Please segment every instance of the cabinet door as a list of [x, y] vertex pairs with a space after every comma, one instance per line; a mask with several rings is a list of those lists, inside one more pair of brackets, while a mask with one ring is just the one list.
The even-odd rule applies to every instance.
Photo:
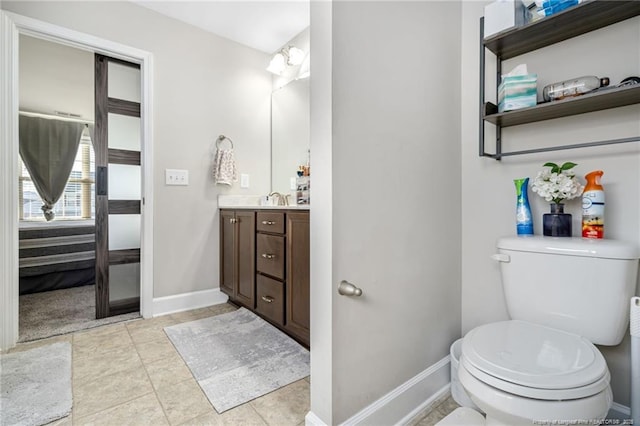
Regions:
[[310, 311], [310, 251], [309, 216], [307, 212], [287, 213], [287, 237], [288, 243], [287, 252], [286, 309], [286, 328], [309, 345]]
[[235, 266], [236, 259], [235, 240], [235, 211], [220, 210], [220, 289], [231, 298], [235, 298], [234, 290], [236, 277]]
[[237, 277], [235, 293], [235, 297], [237, 301], [252, 309], [255, 308], [255, 238], [256, 224], [254, 211], [236, 211], [235, 217], [236, 221], [237, 267]]

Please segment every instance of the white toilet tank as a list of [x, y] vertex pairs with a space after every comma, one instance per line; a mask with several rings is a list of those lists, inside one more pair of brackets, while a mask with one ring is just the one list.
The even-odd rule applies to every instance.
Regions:
[[535, 236], [501, 238], [497, 244], [499, 253], [495, 258], [500, 261], [503, 285], [507, 306], [511, 318], [546, 325], [550, 327], [571, 332], [585, 337], [595, 344], [606, 345], [616, 345], [621, 342], [628, 328], [629, 314], [629, 300], [635, 293], [638, 271], [639, 248], [634, 245], [620, 241], [573, 238], [560, 238]]

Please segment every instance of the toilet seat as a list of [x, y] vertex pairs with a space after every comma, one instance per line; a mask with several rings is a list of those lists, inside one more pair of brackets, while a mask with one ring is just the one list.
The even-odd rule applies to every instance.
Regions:
[[610, 376], [604, 357], [592, 343], [578, 335], [540, 325], [518, 320], [512, 320], [483, 325], [471, 330], [463, 339], [461, 364], [467, 371], [479, 380], [500, 390], [525, 397], [547, 400], [562, 400], [589, 397], [609, 387]]

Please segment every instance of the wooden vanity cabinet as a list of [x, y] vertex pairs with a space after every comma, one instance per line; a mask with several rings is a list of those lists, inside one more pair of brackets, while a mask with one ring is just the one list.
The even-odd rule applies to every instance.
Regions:
[[310, 338], [310, 245], [309, 212], [294, 212], [288, 214], [286, 219], [287, 237], [286, 304], [286, 329], [309, 345]]
[[310, 264], [309, 212], [294, 210], [228, 210], [224, 209], [220, 211], [221, 290], [229, 296], [231, 302], [242, 305], [256, 313], [304, 344], [309, 345], [310, 339], [309, 326]]
[[233, 301], [251, 309], [255, 309], [255, 232], [256, 226], [255, 211], [247, 210], [220, 210], [220, 289]]

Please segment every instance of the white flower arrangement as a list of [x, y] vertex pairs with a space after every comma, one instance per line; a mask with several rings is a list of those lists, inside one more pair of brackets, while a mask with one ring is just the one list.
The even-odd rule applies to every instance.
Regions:
[[536, 193], [547, 201], [558, 204], [566, 200], [574, 199], [583, 194], [584, 186], [575, 178], [575, 172], [570, 170], [578, 164], [567, 162], [560, 166], [554, 163], [545, 163], [543, 170], [538, 173], [532, 185], [532, 191]]

